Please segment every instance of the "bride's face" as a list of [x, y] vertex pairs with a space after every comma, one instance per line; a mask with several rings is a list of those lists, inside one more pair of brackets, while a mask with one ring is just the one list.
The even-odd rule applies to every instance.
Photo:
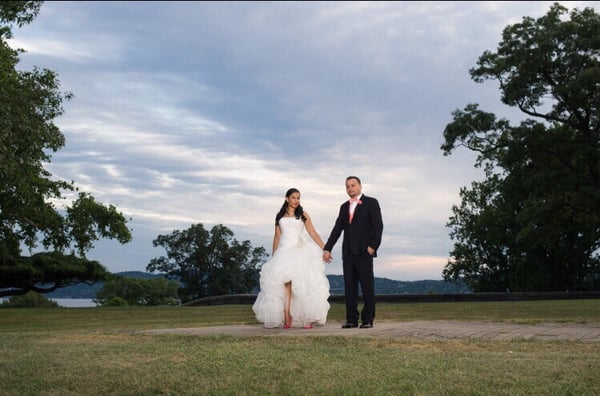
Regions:
[[294, 209], [298, 207], [300, 204], [300, 194], [296, 192], [294, 192], [288, 197], [287, 198], [288, 206]]

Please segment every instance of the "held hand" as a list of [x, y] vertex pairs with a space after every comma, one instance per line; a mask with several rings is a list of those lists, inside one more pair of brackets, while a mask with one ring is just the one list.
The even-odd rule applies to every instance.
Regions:
[[332, 257], [331, 252], [327, 251], [323, 251], [323, 261], [327, 263], [330, 263], [332, 261]]

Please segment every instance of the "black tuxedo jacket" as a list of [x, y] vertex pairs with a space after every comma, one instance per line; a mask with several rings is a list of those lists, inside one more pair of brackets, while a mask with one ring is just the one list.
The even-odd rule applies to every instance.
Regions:
[[381, 243], [383, 224], [381, 210], [378, 201], [374, 198], [363, 195], [360, 199], [362, 203], [357, 204], [353, 217], [352, 224], [349, 220], [349, 201], [344, 202], [340, 207], [339, 214], [337, 218], [328, 240], [323, 249], [330, 252], [343, 231], [344, 233], [342, 248], [342, 260], [350, 255], [357, 256], [364, 254], [369, 246], [375, 250], [374, 257]]

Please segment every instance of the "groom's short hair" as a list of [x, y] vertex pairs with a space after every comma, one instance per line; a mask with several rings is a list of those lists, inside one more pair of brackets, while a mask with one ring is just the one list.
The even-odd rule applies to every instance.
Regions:
[[358, 178], [360, 177], [354, 176], [349, 176], [346, 178], [346, 182], [351, 179], [353, 179], [358, 180], [356, 181], [360, 184], [362, 184], [360, 179]]

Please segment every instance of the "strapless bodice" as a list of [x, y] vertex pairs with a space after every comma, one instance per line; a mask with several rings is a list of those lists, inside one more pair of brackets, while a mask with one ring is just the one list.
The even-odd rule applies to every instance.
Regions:
[[306, 242], [304, 236], [305, 226], [303, 221], [294, 217], [284, 217], [279, 220], [279, 225], [281, 232], [280, 236], [279, 247], [301, 246]]

